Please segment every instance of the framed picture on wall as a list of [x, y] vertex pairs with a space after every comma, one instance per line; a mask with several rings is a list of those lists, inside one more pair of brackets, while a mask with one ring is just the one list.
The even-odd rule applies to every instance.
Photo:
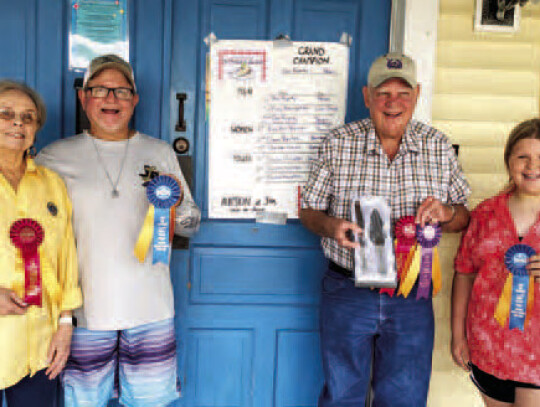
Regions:
[[513, 2], [509, 0], [476, 0], [475, 16], [474, 21], [474, 31], [495, 32], [502, 32], [511, 33], [519, 31], [520, 17], [520, 7], [519, 5], [509, 8], [508, 4]]

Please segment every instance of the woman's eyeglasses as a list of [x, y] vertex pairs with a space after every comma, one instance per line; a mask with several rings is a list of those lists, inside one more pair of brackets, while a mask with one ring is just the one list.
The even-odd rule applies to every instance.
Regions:
[[107, 98], [110, 92], [112, 91], [115, 97], [120, 100], [128, 100], [132, 99], [133, 95], [133, 89], [124, 87], [111, 88], [100, 86], [96, 86], [94, 87], [87, 87], [86, 90], [87, 92], [88, 90], [93, 98]]
[[[19, 117], [21, 122], [28, 125], [36, 123], [38, 120], [36, 111], [24, 111], [19, 113]], [[7, 121], [11, 121], [15, 119], [16, 115], [15, 111], [10, 108], [0, 108], [0, 120]]]

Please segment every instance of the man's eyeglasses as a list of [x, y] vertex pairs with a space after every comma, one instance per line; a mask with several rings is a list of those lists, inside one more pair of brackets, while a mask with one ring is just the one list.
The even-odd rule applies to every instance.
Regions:
[[[38, 120], [37, 113], [33, 111], [24, 111], [19, 113], [19, 117], [21, 122], [28, 125], [36, 123]], [[0, 119], [4, 121], [11, 121], [15, 119], [16, 115], [15, 111], [10, 108], [0, 108]]]
[[93, 98], [107, 98], [110, 92], [112, 91], [115, 97], [120, 100], [128, 100], [132, 99], [134, 94], [133, 89], [124, 87], [111, 88], [100, 86], [93, 87], [88, 87], [84, 90], [91, 92], [90, 93]]

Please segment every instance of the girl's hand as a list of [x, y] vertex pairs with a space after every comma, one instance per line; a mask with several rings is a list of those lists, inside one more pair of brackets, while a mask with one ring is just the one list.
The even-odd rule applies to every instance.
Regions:
[[540, 254], [536, 254], [532, 256], [531, 256], [528, 263], [527, 268], [529, 272], [534, 278], [535, 283], [540, 283]]
[[452, 336], [451, 347], [452, 356], [455, 363], [466, 371], [470, 371], [469, 362], [470, 364], [469, 350], [466, 337], [456, 337]]

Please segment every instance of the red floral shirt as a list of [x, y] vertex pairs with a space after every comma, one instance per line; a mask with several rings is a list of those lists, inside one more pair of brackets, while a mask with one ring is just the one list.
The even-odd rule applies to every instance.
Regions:
[[481, 369], [503, 380], [512, 380], [540, 385], [540, 284], [535, 284], [533, 315], [523, 331], [517, 329], [509, 330], [507, 324], [503, 329], [494, 318], [494, 312], [504, 285], [508, 272], [504, 265], [504, 255], [508, 248], [519, 243], [530, 245], [536, 252], [540, 252], [540, 219], [534, 224], [520, 243], [508, 206], [509, 193], [505, 193], [483, 201], [471, 214], [470, 225], [462, 237], [455, 261], [455, 270], [460, 273], [478, 273], [474, 283], [468, 307], [467, 326], [467, 335], [471, 361]]

